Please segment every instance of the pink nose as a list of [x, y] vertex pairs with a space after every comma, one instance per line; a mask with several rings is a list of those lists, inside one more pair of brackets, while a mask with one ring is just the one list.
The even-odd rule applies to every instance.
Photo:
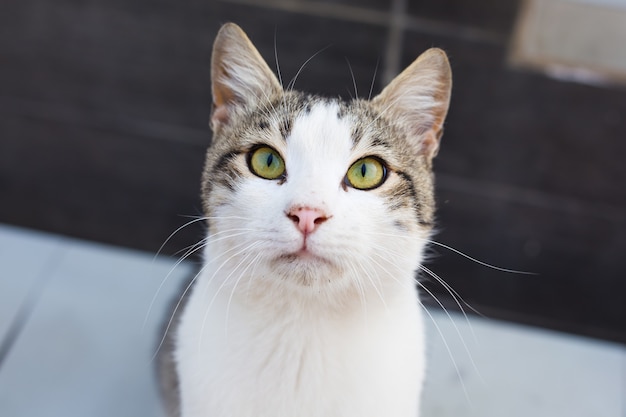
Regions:
[[293, 208], [286, 213], [288, 218], [292, 220], [298, 229], [304, 234], [309, 234], [315, 231], [320, 224], [326, 221], [328, 217], [322, 210], [314, 208], [304, 207], [296, 207], [298, 208]]

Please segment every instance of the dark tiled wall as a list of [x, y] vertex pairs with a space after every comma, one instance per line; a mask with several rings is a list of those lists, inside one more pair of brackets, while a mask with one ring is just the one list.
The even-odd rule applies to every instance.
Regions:
[[[437, 165], [440, 232], [436, 240], [496, 266], [535, 272], [539, 275], [513, 274], [492, 269], [435, 245], [430, 268], [452, 285], [465, 300], [487, 314], [626, 342], [626, 169], [621, 157], [626, 154], [626, 89], [601, 88], [561, 82], [506, 66], [507, 47], [519, 4], [512, 0], [365, 1], [159, 0], [5, 0], [0, 23], [0, 221], [152, 251], [156, 250], [172, 231], [200, 212], [199, 177], [209, 136], [207, 124], [210, 109], [209, 62], [212, 40], [222, 22], [234, 21], [242, 25], [272, 66], [276, 50], [283, 79], [290, 80], [310, 56], [321, 51], [303, 70], [295, 85], [301, 89], [347, 97], [355, 95], [351, 70], [360, 96], [379, 91], [386, 80], [430, 46], [442, 47], [449, 53], [454, 73], [453, 100]], [[180, 231], [164, 249], [171, 253], [197, 241], [204, 231], [198, 224]], [[423, 280], [447, 304], [454, 304], [451, 296], [426, 275]]]

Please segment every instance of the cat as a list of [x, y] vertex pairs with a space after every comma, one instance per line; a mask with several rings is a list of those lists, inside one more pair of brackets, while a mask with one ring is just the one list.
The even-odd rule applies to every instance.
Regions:
[[160, 380], [169, 416], [187, 417], [418, 417], [425, 364], [422, 313], [415, 280], [434, 221], [434, 207], [432, 161], [438, 150], [451, 92], [451, 71], [445, 52], [436, 48], [425, 51], [372, 100], [323, 98], [284, 88], [241, 28], [230, 22], [220, 29], [213, 47], [211, 69], [213, 107], [210, 122], [213, 135], [202, 178], [202, 202], [209, 235], [203, 240], [204, 264], [183, 295], [160, 352]]

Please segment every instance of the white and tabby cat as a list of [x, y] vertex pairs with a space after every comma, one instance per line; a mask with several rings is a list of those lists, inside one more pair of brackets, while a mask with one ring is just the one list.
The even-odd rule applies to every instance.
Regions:
[[412, 417], [419, 415], [419, 399], [425, 368], [423, 326], [415, 279], [432, 226], [434, 210], [432, 159], [437, 152], [450, 97], [451, 73], [445, 53], [433, 48], [421, 55], [374, 99], [345, 102], [285, 90], [240, 27], [228, 23], [220, 30], [214, 45], [211, 74], [214, 109], [211, 118], [213, 140], [207, 156], [203, 179], [202, 197], [209, 233], [204, 243], [204, 263], [171, 330], [160, 357], [162, 386], [170, 415], [186, 417]]

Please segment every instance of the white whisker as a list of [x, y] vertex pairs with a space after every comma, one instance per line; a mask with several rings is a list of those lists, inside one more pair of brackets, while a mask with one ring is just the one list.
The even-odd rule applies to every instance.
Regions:
[[281, 88], [285, 89], [284, 88], [281, 71], [280, 68], [278, 56], [277, 45], [277, 28], [275, 28], [274, 35], [274, 55], [277, 72], [279, 81]]
[[263, 252], [261, 250], [255, 260], [253, 260], [254, 264], [252, 270], [250, 274], [250, 278], [248, 281], [246, 291], [246, 297], [250, 297], [249, 296], [251, 292], [251, 285], [256, 276], [256, 268], [262, 259]]
[[462, 376], [460, 370], [448, 343], [444, 335], [436, 321], [432, 315], [426, 307], [420, 302], [420, 304], [424, 312], [428, 315], [436, 330], [441, 338], [445, 348], [449, 356], [454, 367], [462, 387], [466, 399], [471, 406], [472, 402]]
[[289, 83], [287, 87], [287, 91], [293, 91], [297, 79], [302, 71], [308, 63], [318, 55], [328, 49], [332, 45], [329, 45], [317, 51], [302, 64], [296, 74]]
[[[226, 285], [232, 275], [238, 268], [241, 264], [241, 262], [223, 279], [218, 288], [214, 293], [207, 307], [203, 318], [201, 327], [200, 332], [200, 336], [199, 340], [198, 351], [201, 351], [204, 330], [209, 313], [213, 304], [217, 298], [219, 294]], [[213, 280], [218, 274], [223, 267], [232, 259], [261, 244], [261, 242], [257, 241], [248, 245], [223, 261], [221, 265], [216, 269], [211, 277], [206, 284], [206, 289], [210, 286]]]
[[481, 261], [462, 252], [448, 245], [432, 240], [425, 240], [431, 244], [439, 246], [449, 250], [470, 260], [479, 264], [486, 267], [503, 272], [518, 274], [527, 275], [539, 275], [536, 273], [531, 272], [509, 269], [500, 267]]
[[[228, 299], [226, 310], [225, 319], [225, 336], [228, 341], [228, 323], [229, 319], [232, 300], [239, 283], [245, 274], [248, 270], [260, 257], [261, 253], [259, 251], [256, 255], [241, 272], [238, 277], [234, 284]], [[238, 269], [240, 265], [247, 261], [253, 254], [248, 252], [234, 270]], [[253, 277], [248, 277], [249, 280]]]
[[[174, 252], [173, 256], [177, 256], [181, 255], [184, 259], [185, 258], [196, 252], [197, 252], [199, 246], [203, 245], [208, 239], [208, 237], [206, 237], [191, 245], [189, 245], [175, 252]], [[182, 253], [183, 255], [180, 254]]]
[[[186, 257], [190, 256], [192, 252], [187, 252], [184, 256], [178, 259], [176, 263], [172, 266], [165, 277], [161, 281], [151, 300], [143, 322], [141, 331], [144, 332], [145, 328], [155, 302], [163, 287], [173, 272], [186, 258]], [[197, 248], [199, 249], [203, 248], [206, 244], [207, 238], [201, 240], [202, 244]], [[199, 245], [197, 242], [194, 246]], [[169, 329], [169, 323], [168, 326]]]
[[[204, 248], [210, 240], [213, 243], [215, 243], [228, 238], [237, 237], [246, 233], [230, 233], [234, 231], [250, 232], [256, 229], [242, 228], [237, 229], [228, 229], [208, 236], [196, 243], [190, 246], [183, 256], [179, 258], [175, 264], [169, 270], [167, 275], [163, 278], [153, 296], [150, 303], [142, 325], [142, 331], [144, 331], [148, 320], [155, 302], [163, 287], [175, 269], [190, 256], [194, 253]], [[229, 232], [230, 234], [216, 238], [214, 237], [224, 234]], [[207, 219], [206, 217], [201, 219]]]
[[[441, 302], [429, 289], [416, 279], [413, 279], [415, 283], [435, 301], [444, 312], [449, 320], [452, 324], [462, 344], [465, 351], [468, 356], [473, 367], [480, 379], [484, 382], [484, 380], [478, 368], [463, 336], [455, 321]], [[467, 322], [475, 341], [478, 340], [477, 339], [470, 321], [461, 305], [452, 292], [450, 287], [449, 291], [455, 300]], [[390, 254], [397, 258], [400, 256], [397, 252], [381, 246], [377, 245], [375, 246], [382, 252], [386, 254]], [[422, 265], [419, 267], [438, 280], [439, 282], [443, 282], [443, 280], [427, 268]], [[376, 251], [375, 255], [394, 266], [394, 264], [390, 259], [391, 258], [382, 255]], [[393, 273], [389, 275], [393, 277]], [[445, 285], [450, 286], [444, 282]], [[420, 304], [425, 308], [421, 302]]]
[[362, 313], [363, 313], [364, 321], [366, 324], [368, 321], [367, 306], [367, 302], [363, 285], [360, 279], [353, 262], [348, 262], [348, 265], [353, 272], [350, 276], [351, 280], [355, 285], [357, 289], [361, 303]]
[[[171, 327], [174, 318], [180, 306], [197, 279], [204, 271], [207, 268], [214, 262], [221, 257], [238, 248], [244, 245], [245, 243], [240, 244], [236, 245], [232, 248], [223, 252], [219, 255], [213, 259], [205, 263], [201, 268], [194, 276], [181, 295], [178, 300], [173, 311], [170, 316], [165, 329], [154, 354], [151, 360], [154, 360], [162, 346], [165, 341], [168, 332]], [[226, 262], [234, 256], [238, 255], [235, 254], [223, 262], [211, 279], [212, 279]]]
[[[382, 294], [374, 282], [372, 278], [365, 268], [364, 268], [362, 264], [361, 267], [368, 278], [374, 289], [384, 306], [387, 311], [388, 311], [388, 307]], [[368, 259], [369, 261], [374, 263], [378, 266], [385, 271], [387, 270], [383, 267], [370, 256], [368, 254]], [[378, 280], [380, 284], [380, 277], [378, 277]], [[392, 274], [388, 274], [392, 276], [394, 275]]]
[[163, 345], [167, 337], [167, 335], [173, 323], [173, 321], [176, 316], [177, 312], [186, 296], [204, 268], [203, 266], [200, 271], [196, 273], [190, 282], [185, 288], [183, 292], [180, 296], [169, 318], [165, 329], [157, 347], [152, 357], [151, 361], [154, 361]]
[[355, 95], [354, 99], [358, 99], [358, 92], [357, 85], [353, 70], [349, 61], [347, 57], [345, 59], [349, 68], [349, 69], [353, 83], [355, 94]]
[[[480, 379], [484, 382], [484, 380], [477, 366], [461, 332], [457, 325], [455, 321], [444, 306], [436, 296], [425, 286], [417, 280], [415, 281], [420, 287], [424, 291], [437, 303], [444, 312], [449, 320], [452, 324], [462, 344], [465, 351], [468, 356], [473, 367]], [[469, 325], [469, 319], [468, 322]]]
[[198, 217], [182, 225], [173, 231], [165, 240], [159, 248], [153, 258], [153, 262], [156, 259], [166, 244], [170, 241], [172, 237], [178, 233], [179, 231], [188, 226], [197, 222], [202, 221], [206, 219], [205, 217]]
[[377, 61], [372, 79], [368, 96], [368, 101], [371, 100], [372, 95], [374, 86], [375, 84], [377, 73], [380, 61], [379, 57], [377, 60]]
[[461, 311], [472, 331], [475, 341], [478, 342], [475, 335], [470, 323], [469, 319], [462, 304], [463, 304], [473, 312], [481, 317], [486, 317], [476, 309], [462, 298], [457, 291], [438, 275], [433, 271], [426, 267], [420, 264], [420, 269], [427, 273], [431, 277], [435, 279], [440, 285], [444, 287], [452, 297], [459, 309]]
[[[431, 239], [423, 238], [418, 238], [427, 243], [438, 246], [442, 247], [459, 255], [467, 259], [486, 267], [503, 272], [518, 274], [529, 275], [538, 275], [537, 273], [525, 271], [510, 269], [496, 266], [480, 260], [473, 257], [461, 251], [443, 243]], [[399, 234], [378, 232], [368, 232], [369, 234], [397, 238], [413, 239], [414, 237], [403, 234]]]

